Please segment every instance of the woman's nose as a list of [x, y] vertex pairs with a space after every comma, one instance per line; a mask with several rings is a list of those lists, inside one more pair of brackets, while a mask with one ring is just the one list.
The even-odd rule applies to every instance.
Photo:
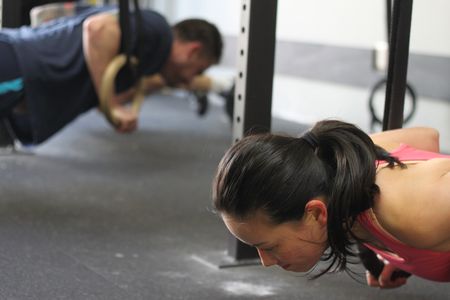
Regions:
[[263, 250], [257, 249], [258, 253], [260, 257], [261, 262], [263, 266], [267, 267], [278, 264], [278, 260], [272, 255], [268, 253]]

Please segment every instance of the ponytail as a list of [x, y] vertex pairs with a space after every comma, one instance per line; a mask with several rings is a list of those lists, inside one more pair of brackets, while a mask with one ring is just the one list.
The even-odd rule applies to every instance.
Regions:
[[326, 166], [328, 180], [327, 204], [328, 218], [327, 225], [328, 233], [329, 253], [322, 259], [331, 261], [328, 267], [315, 277], [319, 277], [329, 271], [347, 270], [348, 257], [355, 257], [357, 252], [353, 250], [353, 240], [360, 241], [357, 237], [352, 234], [351, 230], [358, 215], [374, 205], [374, 199], [378, 196], [380, 191], [375, 182], [376, 176], [377, 161], [382, 160], [388, 162], [388, 167], [393, 167], [396, 163], [403, 166], [399, 160], [391, 156], [383, 149], [373, 143], [370, 137], [354, 125], [334, 120], [326, 120], [317, 123], [311, 131], [318, 141], [319, 146], [317, 147], [316, 154]]

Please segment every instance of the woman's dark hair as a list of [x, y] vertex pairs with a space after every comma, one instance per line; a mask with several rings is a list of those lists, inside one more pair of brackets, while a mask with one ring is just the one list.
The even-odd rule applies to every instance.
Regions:
[[217, 63], [220, 61], [222, 54], [223, 43], [221, 35], [217, 27], [213, 24], [205, 20], [201, 19], [187, 19], [180, 22], [176, 23], [173, 27], [175, 34], [180, 40], [185, 41], [198, 41], [202, 43], [204, 50], [204, 55]]
[[300, 138], [270, 134], [263, 134], [247, 136], [232, 146], [226, 153], [219, 164], [217, 173], [213, 183], [213, 200], [216, 211], [241, 219], [245, 219], [262, 210], [276, 224], [302, 219], [307, 201], [317, 197], [323, 197], [327, 205], [328, 218], [327, 223], [329, 251], [322, 259], [331, 263], [314, 279], [330, 271], [347, 270], [348, 257], [356, 256], [352, 239], [358, 240], [350, 231], [358, 215], [373, 206], [375, 197], [379, 194], [379, 188], [375, 183], [377, 160], [387, 161], [390, 168], [397, 164], [404, 166], [401, 162], [373, 143], [370, 137], [354, 125], [336, 120], [325, 120], [315, 124], [313, 128]]

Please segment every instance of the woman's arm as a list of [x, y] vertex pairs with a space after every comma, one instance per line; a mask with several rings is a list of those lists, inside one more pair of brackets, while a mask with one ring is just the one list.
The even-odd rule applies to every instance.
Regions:
[[412, 128], [406, 128], [391, 130], [370, 135], [374, 143], [387, 150], [388, 151], [394, 150], [396, 148], [402, 143], [410, 145], [412, 147], [423, 150], [434, 152], [439, 152], [439, 132], [435, 129], [427, 127], [416, 127]]

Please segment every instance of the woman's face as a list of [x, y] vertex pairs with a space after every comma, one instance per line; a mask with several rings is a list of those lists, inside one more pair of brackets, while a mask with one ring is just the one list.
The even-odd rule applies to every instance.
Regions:
[[222, 215], [225, 224], [231, 233], [237, 238], [248, 245], [256, 247], [263, 265], [267, 267], [274, 265], [278, 265], [284, 269], [295, 272], [305, 272], [310, 270], [317, 264], [327, 247], [327, 237], [326, 224], [321, 224], [320, 220], [313, 220], [315, 217], [306, 213], [302, 219], [298, 221], [292, 221], [276, 225], [270, 222], [269, 218], [263, 213], [258, 213], [253, 216], [245, 220], [239, 220], [227, 215]]

